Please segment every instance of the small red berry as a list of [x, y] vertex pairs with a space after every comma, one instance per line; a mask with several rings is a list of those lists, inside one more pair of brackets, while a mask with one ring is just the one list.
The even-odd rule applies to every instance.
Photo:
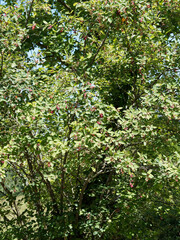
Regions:
[[35, 23], [32, 27], [32, 31], [33, 30], [36, 28], [36, 24]]
[[130, 182], [130, 187], [133, 188], [133, 184], [131, 183]]
[[49, 25], [48, 29], [51, 29], [52, 27], [52, 25]]

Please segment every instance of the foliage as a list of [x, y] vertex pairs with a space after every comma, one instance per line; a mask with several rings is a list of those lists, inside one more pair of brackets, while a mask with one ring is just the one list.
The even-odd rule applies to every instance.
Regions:
[[152, 0], [147, 3], [143, 1], [100, 1], [44, 0], [40, 2], [36, 0], [15, 2], [10, 0], [0, 6], [1, 17], [0, 42], [0, 129], [1, 133], [0, 144], [0, 179], [1, 215], [0, 222], [1, 236], [3, 240], [26, 239], [45, 239], [49, 240], [74, 239], [179, 239], [180, 196], [179, 191], [180, 164], [179, 141], [179, 37], [180, 10], [178, 0], [168, 1], [158, 1]]

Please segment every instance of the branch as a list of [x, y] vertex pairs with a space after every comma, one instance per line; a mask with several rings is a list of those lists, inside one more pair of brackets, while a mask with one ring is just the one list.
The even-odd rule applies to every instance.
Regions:
[[[12, 200], [13, 202], [14, 199], [12, 198], [14, 198], [11, 191], [5, 186], [4, 182], [0, 182], [0, 183], [4, 190], [10, 197]], [[7, 195], [6, 194], [6, 196], [7, 196]]]
[[[10, 198], [10, 200], [8, 201], [12, 210], [15, 215], [17, 220], [19, 219], [20, 221], [20, 226], [23, 226], [25, 224], [23, 220], [21, 218], [21, 214], [19, 212], [16, 202], [16, 197], [14, 197], [11, 191], [7, 188], [3, 182], [0, 182], [0, 183], [4, 190], [8, 195]], [[5, 221], [11, 221], [4, 215], [3, 217]], [[25, 238], [24, 236], [23, 240], [27, 240], [26, 236]], [[14, 206], [14, 210], [13, 208]], [[2, 212], [1, 213], [2, 215]]]
[[30, 176], [25, 172], [24, 168], [19, 165], [16, 163], [9, 162], [10, 166], [11, 164], [13, 168], [18, 175], [22, 180], [22, 177], [24, 181], [25, 180], [27, 179], [19, 172], [18, 168], [23, 172], [26, 177], [30, 180]]
[[[154, 85], [155, 85], [163, 74], [164, 73], [160, 73], [157, 77], [153, 82], [149, 83], [148, 89], [152, 89]], [[136, 95], [135, 99], [134, 99], [132, 104], [134, 104], [132, 106], [137, 103], [138, 100], [143, 96], [145, 92], [143, 90], [142, 92], [137, 95]]]
[[3, 73], [3, 50], [1, 53], [1, 64], [0, 77], [2, 77]]
[[[158, 81], [163, 74], [164, 73], [160, 73], [157, 77], [156, 80], [149, 84], [148, 88], [151, 89]], [[168, 68], [168, 70], [169, 70], [169, 69]]]
[[91, 179], [91, 175], [92, 176], [94, 172], [93, 172], [89, 173], [89, 174], [87, 178], [82, 187], [79, 200], [78, 209], [76, 215], [76, 222], [78, 225], [79, 213], [81, 209], [83, 198], [84, 193]]
[[[65, 170], [64, 165], [66, 164], [68, 155], [68, 151], [67, 150], [64, 156], [64, 161], [63, 159], [61, 163], [62, 167], [61, 165], [62, 170], [61, 177], [61, 191], [60, 195], [61, 211], [61, 215], [63, 212], [63, 200], [64, 202], [63, 197], [64, 188], [65, 178]], [[72, 131], [72, 127], [69, 126], [68, 140], [68, 144], [69, 146], [70, 136]]]
[[[78, 71], [72, 66], [70, 66], [72, 65], [58, 56], [53, 55], [49, 55], [44, 57], [46, 58], [44, 59], [52, 58], [56, 58], [63, 66], [64, 64], [66, 69], [67, 68], [71, 69], [71, 71], [76, 73]], [[41, 44], [36, 44], [39, 45]], [[41, 45], [42, 47], [42, 44]]]
[[54, 192], [48, 179], [46, 181], [42, 173], [38, 170], [38, 172], [40, 175], [42, 179], [42, 180], [46, 186], [47, 189], [51, 198], [53, 205], [54, 212], [58, 215], [59, 215], [59, 211], [55, 196]]
[[107, 31], [106, 35], [98, 49], [91, 61], [89, 65], [90, 68], [93, 64], [97, 56], [104, 44], [109, 34], [110, 29], [113, 23], [114, 22], [112, 22], [109, 27]]
[[74, 15], [74, 11], [72, 10], [70, 6], [69, 6], [62, 0], [57, 0], [57, 2], [58, 2], [66, 8], [71, 14], [72, 15]]
[[[35, 177], [36, 177], [34, 172], [32, 163], [28, 154], [28, 152], [26, 148], [25, 149], [25, 155], [27, 159], [28, 166], [30, 173], [31, 180], [33, 183], [33, 180], [35, 184], [34, 185], [34, 189], [36, 194], [38, 193], [38, 189], [36, 184], [35, 181]], [[36, 207], [38, 214], [41, 214], [42, 210], [42, 206], [40, 200], [40, 198], [38, 201], [34, 201], [34, 203]]]
[[[115, 173], [114, 168], [113, 171], [110, 172], [107, 178], [106, 183], [106, 185], [107, 187], [112, 180], [113, 173]], [[105, 187], [102, 191], [100, 198], [100, 200], [102, 200], [104, 196], [104, 194], [106, 190]]]
[[87, 187], [91, 180], [95, 178], [99, 175], [102, 174], [105, 167], [105, 164], [104, 164], [101, 170], [99, 170], [95, 175], [93, 171], [88, 174], [90, 175], [88, 175], [86, 180], [85, 180], [81, 190], [79, 201], [78, 208], [76, 215], [76, 224], [78, 224], [79, 217], [79, 213], [81, 209], [84, 196], [84, 193]]
[[[53, 207], [55, 214], [59, 215], [59, 211], [55, 196], [54, 192], [53, 191], [52, 187], [48, 179], [46, 180], [44, 177], [44, 176], [39, 169], [40, 168], [36, 168], [36, 170], [39, 174], [41, 176], [42, 180], [46, 186], [47, 190], [48, 191], [53, 204]], [[32, 177], [33, 179], [35, 174], [35, 173], [33, 169], [32, 163], [29, 158], [28, 155], [27, 151], [26, 153], [27, 155], [27, 159], [29, 167]], [[40, 157], [39, 158], [39, 159], [42, 165], [42, 161]], [[30, 133], [32, 137], [34, 137], [31, 131]], [[37, 193], [37, 188], [35, 184], [36, 191]]]
[[32, 5], [33, 7], [34, 0], [32, 0], [28, 14], [27, 19], [26, 17], [25, 27], [26, 29], [29, 19], [32, 9]]

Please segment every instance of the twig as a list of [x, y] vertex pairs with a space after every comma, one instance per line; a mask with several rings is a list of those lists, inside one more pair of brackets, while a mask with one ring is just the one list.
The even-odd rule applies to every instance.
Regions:
[[97, 51], [93, 57], [88, 67], [91, 67], [93, 64], [96, 58], [104, 44], [109, 34], [110, 29], [113, 23], [114, 22], [112, 22], [109, 27], [107, 31], [106, 35], [102, 42]]
[[34, 0], [32, 0], [28, 14], [27, 19], [26, 17], [25, 27], [26, 29], [29, 19], [32, 9], [32, 5], [33, 7]]
[[64, 6], [71, 14], [72, 15], [74, 15], [74, 11], [69, 7], [71, 6], [68, 6], [65, 2], [61, 0], [57, 0], [57, 2], [58, 2]]

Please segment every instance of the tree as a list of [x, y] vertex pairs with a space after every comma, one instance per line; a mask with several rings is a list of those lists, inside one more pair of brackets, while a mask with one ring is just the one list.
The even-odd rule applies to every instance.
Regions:
[[2, 239], [51, 239], [55, 240], [72, 239], [179, 239], [179, 121], [179, 35], [180, 9], [177, 0], [165, 1], [122, 1], [40, 1], [33, 0], [29, 2], [6, 1], [1, 7], [1, 40], [0, 50], [1, 65], [0, 72], [1, 96], [0, 100], [1, 122], [0, 156], [1, 160], [0, 176], [1, 192], [1, 225]]

